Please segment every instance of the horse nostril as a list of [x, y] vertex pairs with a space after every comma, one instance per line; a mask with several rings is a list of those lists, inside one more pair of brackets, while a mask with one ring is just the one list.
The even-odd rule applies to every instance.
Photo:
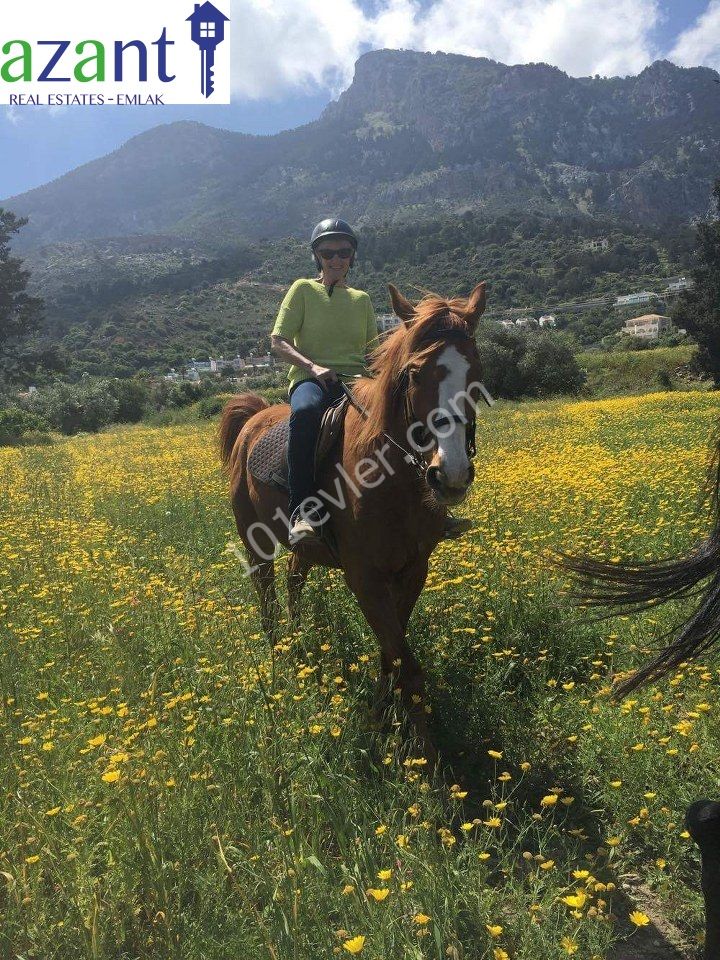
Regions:
[[438, 487], [440, 484], [440, 471], [439, 467], [435, 466], [429, 466], [426, 472], [426, 478], [429, 485], [433, 487]]

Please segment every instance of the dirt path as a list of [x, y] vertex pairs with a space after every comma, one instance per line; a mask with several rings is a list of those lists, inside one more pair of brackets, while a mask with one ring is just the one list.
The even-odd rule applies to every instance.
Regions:
[[616, 945], [608, 955], [606, 960], [699, 960], [702, 952], [700, 947], [690, 945], [678, 928], [657, 909], [657, 898], [650, 889], [641, 883], [627, 881], [623, 886], [623, 899], [627, 898], [627, 908], [623, 907], [622, 915], [626, 917], [633, 908], [644, 912], [652, 921], [647, 927], [635, 930], [630, 921], [618, 922], [618, 931], [620, 935], [629, 939]]

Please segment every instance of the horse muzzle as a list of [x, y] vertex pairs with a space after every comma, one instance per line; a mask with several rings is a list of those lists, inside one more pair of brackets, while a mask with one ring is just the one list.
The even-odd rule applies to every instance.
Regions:
[[466, 474], [459, 482], [456, 478], [452, 482], [445, 474], [441, 465], [433, 465], [428, 467], [425, 476], [426, 481], [435, 496], [442, 504], [451, 506], [461, 503], [465, 498], [474, 478], [474, 466], [469, 462]]

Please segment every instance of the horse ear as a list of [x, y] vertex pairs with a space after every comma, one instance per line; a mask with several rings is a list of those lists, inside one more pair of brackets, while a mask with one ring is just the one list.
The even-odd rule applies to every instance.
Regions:
[[411, 302], [406, 299], [397, 289], [393, 284], [388, 284], [391, 299], [394, 312], [403, 322], [408, 327], [414, 319], [415, 309]]
[[465, 319], [469, 326], [474, 329], [477, 325], [478, 321], [486, 306], [486, 283], [481, 281], [473, 290], [468, 298], [465, 313]]

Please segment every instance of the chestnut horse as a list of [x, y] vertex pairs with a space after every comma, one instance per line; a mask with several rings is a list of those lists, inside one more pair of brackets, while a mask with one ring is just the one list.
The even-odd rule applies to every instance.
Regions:
[[[380, 646], [380, 702], [386, 702], [399, 687], [403, 705], [428, 760], [435, 752], [427, 733], [424, 674], [405, 636], [410, 616], [426, 581], [429, 557], [443, 535], [448, 506], [462, 502], [474, 477], [469, 434], [480, 393], [480, 362], [473, 333], [485, 306], [485, 283], [479, 283], [468, 298], [445, 299], [429, 293], [415, 306], [389, 284], [394, 313], [403, 321], [374, 352], [370, 366], [371, 378], [362, 378], [352, 390], [359, 407], [348, 406], [342, 440], [319, 471], [318, 488], [333, 497], [326, 499], [338, 551], [335, 558], [324, 543], [299, 545], [289, 558], [287, 583], [291, 618], [296, 619], [301, 589], [312, 565], [339, 566]], [[238, 530], [250, 560], [264, 628], [271, 635], [278, 621], [272, 543], [288, 544], [287, 495], [283, 490], [257, 480], [248, 470], [248, 458], [255, 443], [271, 427], [290, 414], [289, 404], [269, 405], [257, 395], [245, 393], [231, 399], [223, 410], [220, 428], [221, 456], [229, 474], [232, 506]], [[407, 458], [408, 444], [423, 452]]]

